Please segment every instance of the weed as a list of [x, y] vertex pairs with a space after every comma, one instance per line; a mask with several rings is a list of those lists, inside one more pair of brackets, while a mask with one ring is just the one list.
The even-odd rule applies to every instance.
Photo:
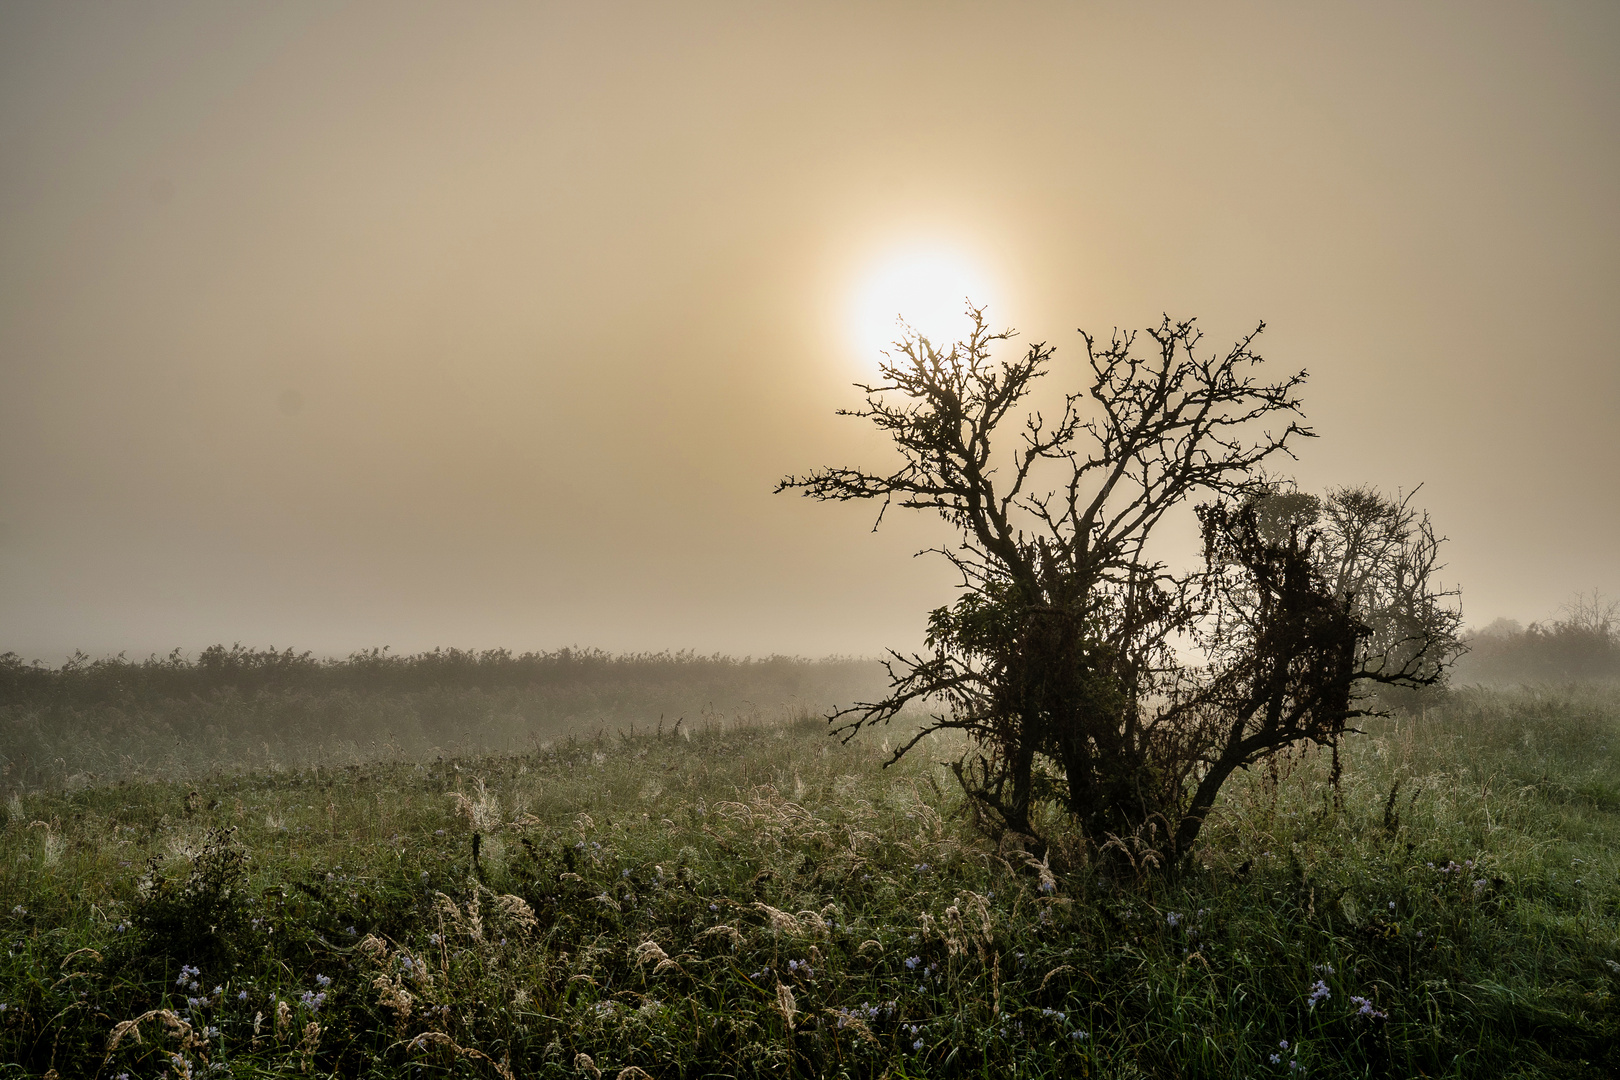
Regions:
[[236, 829], [221, 826], [209, 830], [198, 849], [191, 855], [189, 868], [183, 879], [170, 878], [164, 874], [164, 856], [155, 853], [148, 861], [145, 875], [139, 880], [130, 918], [144, 951], [150, 956], [204, 963], [214, 968], [232, 961], [248, 935], [245, 887], [247, 854], [235, 839]]

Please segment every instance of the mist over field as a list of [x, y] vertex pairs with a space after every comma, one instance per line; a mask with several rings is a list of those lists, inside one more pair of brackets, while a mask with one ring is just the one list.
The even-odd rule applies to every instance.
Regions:
[[0, 5], [0, 1074], [6, 1077], [669, 1080], [692, 1077], [1609, 1078], [1620, 1074], [1620, 363], [1602, 318], [1620, 290], [1620, 9], [1611, 4], [856, 5], [159, 2], [128, 6]]

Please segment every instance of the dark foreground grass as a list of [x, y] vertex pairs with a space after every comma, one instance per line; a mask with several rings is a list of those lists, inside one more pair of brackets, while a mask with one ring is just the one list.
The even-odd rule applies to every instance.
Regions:
[[0, 847], [0, 1076], [620, 1076], [1507, 1076], [1620, 1076], [1620, 765], [1620, 694], [1567, 692], [1456, 695], [1447, 707], [1381, 724], [1350, 746], [1341, 797], [1323, 796], [1324, 762], [1311, 755], [1233, 786], [1197, 866], [1174, 884], [1112, 885], [1084, 865], [1048, 867], [975, 838], [957, 815], [942, 743], [885, 772], [879, 746], [839, 747], [819, 723], [725, 726], [550, 744], [520, 756], [224, 776], [203, 785], [127, 784], [13, 799]]

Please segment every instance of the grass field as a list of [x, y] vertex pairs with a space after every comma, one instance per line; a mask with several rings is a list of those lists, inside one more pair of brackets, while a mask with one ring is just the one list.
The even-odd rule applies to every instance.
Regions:
[[202, 780], [118, 782], [12, 794], [0, 848], [0, 1077], [315, 1076], [1094, 1076], [1099, 1077], [1616, 1076], [1620, 1065], [1620, 691], [1589, 689], [1454, 692], [1446, 704], [1376, 723], [1348, 744], [1340, 797], [1323, 796], [1324, 756], [1302, 753], [1278, 773], [1234, 781], [1190, 871], [1174, 882], [1115, 883], [1060, 853], [1049, 868], [975, 837], [961, 816], [942, 741], [884, 772], [881, 739], [841, 747], [817, 720], [707, 722], [537, 743], [521, 754], [218, 773]]

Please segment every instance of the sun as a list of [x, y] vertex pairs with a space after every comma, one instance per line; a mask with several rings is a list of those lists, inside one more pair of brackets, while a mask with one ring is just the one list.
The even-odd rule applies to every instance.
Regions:
[[876, 358], [903, 334], [902, 322], [937, 346], [946, 346], [964, 336], [972, 324], [964, 309], [969, 301], [978, 306], [994, 305], [989, 277], [974, 261], [958, 252], [942, 249], [910, 249], [880, 258], [859, 278], [850, 302], [850, 342], [863, 358]]

